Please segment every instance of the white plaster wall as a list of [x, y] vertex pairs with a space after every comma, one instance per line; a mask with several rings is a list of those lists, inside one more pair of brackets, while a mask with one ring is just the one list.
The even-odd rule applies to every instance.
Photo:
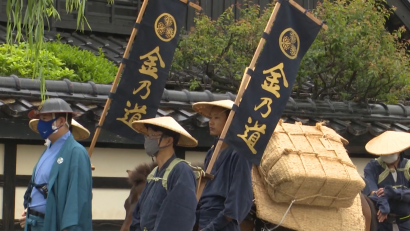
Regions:
[[93, 172], [93, 176], [104, 177], [127, 177], [128, 175], [125, 170], [132, 170], [140, 164], [147, 163], [151, 163], [152, 161], [151, 157], [148, 156], [143, 149], [123, 149], [101, 148], [95, 148], [92, 154], [91, 162], [96, 168]]
[[19, 219], [20, 218], [22, 213], [24, 209], [23, 203], [24, 201], [24, 194], [26, 190], [26, 187], [16, 187], [15, 192], [15, 219]]
[[36, 164], [38, 160], [44, 151], [46, 147], [43, 145], [17, 145], [17, 158], [16, 175], [31, 175], [34, 167]]
[[92, 207], [93, 219], [108, 220], [123, 220], [125, 217], [124, 201], [128, 198], [129, 190], [125, 189], [93, 189], [93, 196]]
[[1, 219], [3, 216], [3, 212], [2, 214], [3, 210], [3, 187], [0, 187], [0, 215]]
[[200, 152], [190, 151], [186, 151], [185, 155], [185, 159], [194, 165], [198, 163], [203, 164], [206, 156], [206, 152]]
[[364, 168], [366, 165], [370, 160], [375, 159], [373, 158], [351, 158], [351, 159], [353, 163], [357, 168], [358, 171], [361, 176], [364, 176]]

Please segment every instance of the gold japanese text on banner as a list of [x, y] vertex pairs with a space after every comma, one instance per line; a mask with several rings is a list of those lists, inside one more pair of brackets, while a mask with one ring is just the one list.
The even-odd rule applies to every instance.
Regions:
[[132, 129], [132, 121], [137, 120], [155, 117], [159, 106], [177, 44], [180, 30], [185, 17], [187, 5], [178, 0], [169, 0], [165, 1], [157, 0], [149, 0], [148, 4], [141, 22], [128, 60], [124, 61], [126, 65], [116, 92], [112, 97], [112, 103], [109, 109], [103, 128], [121, 136], [135, 140], [138, 134]]
[[286, 0], [282, 0], [280, 7], [270, 33], [266, 38], [266, 43], [255, 67], [250, 80], [224, 140], [233, 147], [240, 153], [245, 155], [248, 160], [254, 164], [259, 165], [262, 156], [265, 149], [290, 96], [294, 84], [301, 60], [315, 39], [322, 26], [313, 21], [305, 14], [293, 6]]

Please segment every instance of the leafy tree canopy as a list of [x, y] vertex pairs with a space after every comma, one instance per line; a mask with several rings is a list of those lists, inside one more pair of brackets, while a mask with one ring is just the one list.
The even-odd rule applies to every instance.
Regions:
[[[409, 71], [409, 58], [406, 52], [407, 43], [399, 40], [402, 29], [392, 34], [385, 29], [384, 25], [389, 16], [393, 11], [386, 8], [383, 2], [365, 1], [352, 1], [340, 0], [331, 2], [326, 0], [313, 11], [316, 17], [327, 21], [329, 28], [320, 32], [310, 49], [302, 60], [294, 90], [299, 92], [303, 83], [309, 81], [314, 84], [311, 98], [320, 99], [326, 96], [334, 97], [341, 99], [361, 101], [367, 99], [375, 99], [393, 102], [405, 96], [409, 89], [402, 86], [407, 86], [410, 80]], [[198, 68], [214, 81], [213, 86], [215, 90], [237, 92], [244, 69], [249, 65], [273, 6], [260, 10], [258, 5], [245, 5], [240, 11], [240, 20], [234, 20], [234, 7], [229, 8], [214, 22], [204, 15], [198, 15], [195, 20], [197, 26], [186, 33], [186, 37], [180, 43], [175, 55], [173, 66], [173, 70], [180, 70], [194, 67]], [[199, 89], [200, 85], [198, 80], [191, 80], [191, 89]]]

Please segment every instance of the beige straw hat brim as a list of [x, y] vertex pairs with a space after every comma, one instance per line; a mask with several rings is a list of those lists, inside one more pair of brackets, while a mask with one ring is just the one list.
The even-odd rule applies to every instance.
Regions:
[[377, 155], [389, 155], [399, 153], [409, 148], [410, 148], [410, 133], [404, 132], [391, 131], [387, 131], [374, 138], [367, 143], [365, 147], [366, 151], [372, 154]]
[[179, 146], [186, 147], [195, 147], [198, 145], [198, 141], [194, 138], [176, 121], [171, 117], [167, 116], [163, 116], [165, 117], [160, 117], [154, 118], [135, 121], [131, 124], [136, 131], [145, 135], [147, 135], [147, 129], [145, 126], [146, 124], [155, 125], [175, 132], [180, 134], [180, 137], [177, 145]]
[[235, 103], [231, 100], [218, 100], [220, 101], [202, 102], [198, 102], [193, 104], [193, 109], [200, 114], [208, 118], [210, 118], [210, 115], [212, 108], [216, 106], [219, 107], [225, 108], [231, 110], [234, 104]]
[[[89, 130], [84, 127], [76, 121], [77, 120], [72, 119], [72, 132], [71, 132], [75, 140], [82, 140], [87, 139], [90, 135], [90, 134]], [[37, 129], [37, 126], [39, 119], [32, 119], [31, 121], [30, 119], [29, 125], [30, 129], [37, 133], [39, 133]]]

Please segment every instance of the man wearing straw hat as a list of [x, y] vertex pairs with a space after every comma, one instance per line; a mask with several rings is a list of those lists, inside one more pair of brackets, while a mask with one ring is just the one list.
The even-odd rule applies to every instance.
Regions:
[[39, 134], [44, 139], [48, 139], [50, 143], [45, 150], [33, 170], [32, 178], [24, 197], [24, 206], [26, 209], [23, 213], [19, 223], [25, 226], [25, 230], [37, 231], [70, 230], [92, 230], [92, 214], [91, 209], [92, 187], [91, 164], [88, 154], [84, 147], [78, 143], [75, 139], [84, 139], [88, 137], [90, 133], [85, 128], [78, 124], [71, 126], [72, 118], [77, 115], [63, 99], [55, 98], [46, 100], [37, 110], [30, 111], [29, 118], [34, 119], [29, 122], [30, 128]]
[[[225, 143], [223, 143], [220, 153], [211, 172], [214, 177], [212, 181], [207, 182], [198, 204], [197, 215], [197, 222], [199, 230], [206, 231], [222, 230], [227, 231], [240, 231], [240, 224], [246, 217], [250, 211], [253, 201], [253, 196], [251, 176], [251, 165], [244, 156], [239, 154]], [[210, 102], [198, 102], [193, 105], [193, 109], [205, 117], [209, 118], [210, 135], [214, 136], [218, 138], [221, 134], [231, 109], [232, 109], [234, 102], [230, 100], [222, 100]], [[213, 146], [207, 153], [205, 160], [204, 167], [207, 168], [215, 148]]]
[[189, 163], [175, 157], [175, 146], [189, 147], [193, 147], [197, 146], [197, 141], [171, 117], [166, 116], [156, 118], [134, 121], [132, 125], [135, 130], [145, 136], [145, 141], [144, 145], [146, 154], [153, 158], [155, 156], [158, 165], [147, 178], [147, 182], [134, 210], [133, 215], [133, 219], [130, 230], [135, 231], [191, 231], [195, 221], [195, 210], [197, 205], [196, 192], [196, 178]]
[[410, 175], [409, 171], [410, 165], [410, 161], [403, 156], [403, 151], [410, 147], [410, 134], [406, 132], [387, 131], [368, 142], [365, 147], [368, 153], [381, 156], [375, 160], [371, 160], [366, 166], [364, 170], [364, 174], [370, 191], [370, 197], [375, 203], [378, 209], [379, 230], [384, 231], [398, 230], [401, 231], [410, 230]]

